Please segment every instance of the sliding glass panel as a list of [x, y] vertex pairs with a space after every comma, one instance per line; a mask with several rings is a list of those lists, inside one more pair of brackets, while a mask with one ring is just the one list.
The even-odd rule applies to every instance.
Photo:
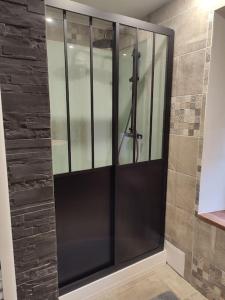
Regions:
[[90, 84], [90, 40], [89, 19], [88, 17], [73, 13], [67, 13], [67, 45], [68, 67], [69, 94], [70, 116], [71, 146], [71, 159], [72, 171], [84, 170], [92, 168], [91, 152], [92, 154], [91, 141], [91, 107]]
[[138, 77], [139, 77], [137, 89], [137, 113], [136, 128], [137, 132], [136, 147], [136, 162], [149, 161], [150, 131], [151, 102], [151, 92], [152, 70], [152, 62], [153, 40], [153, 34], [150, 32], [142, 30], [138, 30], [138, 50], [139, 54], [138, 69]]
[[112, 23], [96, 19], [93, 19], [93, 88], [94, 110], [94, 152], [95, 156], [94, 165], [95, 167], [103, 167], [112, 164], [112, 44], [113, 32]]
[[167, 55], [167, 46], [168, 40], [167, 36], [156, 34], [155, 37], [155, 57], [154, 80], [154, 87], [153, 108], [152, 131], [152, 140], [151, 159], [153, 160], [162, 158], [163, 129], [164, 120], [164, 116], [165, 94], [165, 87]]
[[121, 165], [131, 163], [133, 162], [133, 133], [132, 114], [133, 116], [132, 107], [132, 87], [133, 67], [133, 55], [135, 47], [136, 41], [136, 29], [126, 26], [121, 25], [120, 27], [119, 48], [120, 46], [119, 61], [119, 116], [118, 128], [119, 158], [119, 162]]
[[47, 43], [48, 62], [49, 82], [50, 103], [51, 113], [51, 124], [52, 146], [53, 169], [53, 173], [56, 174], [68, 172], [69, 169], [68, 164], [68, 148], [67, 125], [66, 93], [65, 72], [64, 38], [63, 29], [63, 15], [61, 10], [51, 8], [47, 7], [46, 10]]

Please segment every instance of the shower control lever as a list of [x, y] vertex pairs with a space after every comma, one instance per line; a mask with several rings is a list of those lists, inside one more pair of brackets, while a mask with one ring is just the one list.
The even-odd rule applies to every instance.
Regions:
[[143, 135], [138, 133], [137, 134], [137, 139], [142, 140], [143, 139]]
[[[130, 128], [129, 127], [129, 132], [125, 132], [124, 135], [129, 138], [133, 138], [134, 136], [133, 130]], [[139, 133], [136, 133], [136, 138], [139, 140], [143, 139], [143, 135]]]

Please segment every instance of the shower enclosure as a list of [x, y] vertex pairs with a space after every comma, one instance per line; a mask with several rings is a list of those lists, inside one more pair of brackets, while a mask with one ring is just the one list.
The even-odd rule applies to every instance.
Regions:
[[59, 285], [61, 293], [72, 289], [159, 251], [163, 249], [164, 237], [166, 180], [168, 156], [168, 140], [173, 48], [173, 31], [167, 28], [127, 17], [100, 12], [90, 7], [67, 0], [46, 0], [47, 43], [51, 116], [52, 148], [57, 235]]

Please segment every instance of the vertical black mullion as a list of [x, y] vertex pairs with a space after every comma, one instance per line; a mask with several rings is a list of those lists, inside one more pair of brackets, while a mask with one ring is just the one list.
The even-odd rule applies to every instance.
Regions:
[[154, 82], [155, 64], [155, 33], [153, 33], [153, 37], [152, 52], [152, 61], [151, 78], [151, 97], [150, 102], [151, 100], [150, 107], [150, 122], [149, 127], [150, 125], [149, 138], [149, 160], [151, 160], [151, 156], [152, 140], [152, 131], [153, 125], [152, 127], [153, 117], [153, 110], [154, 92]]
[[164, 115], [163, 134], [163, 138], [162, 157], [164, 162], [163, 191], [163, 200], [161, 208], [162, 214], [162, 220], [161, 225], [162, 229], [162, 240], [164, 240], [165, 232], [165, 216], [166, 210], [167, 188], [167, 180], [168, 166], [169, 144], [170, 119], [171, 106], [172, 84], [173, 65], [174, 43], [174, 34], [171, 34], [173, 35], [167, 37], [167, 47], [166, 70], [166, 74], [164, 100]]
[[113, 188], [112, 207], [112, 259], [114, 266], [116, 263], [116, 246], [117, 248], [116, 240], [116, 236], [117, 228], [116, 230], [117, 202], [117, 196], [118, 176], [118, 172], [117, 168], [119, 164], [118, 133], [118, 110], [119, 104], [118, 106], [119, 96], [119, 33], [120, 27], [119, 23], [113, 23], [113, 35], [114, 39], [113, 48], [113, 122], [112, 126], [113, 136], [113, 145], [112, 143], [113, 149], [113, 184], [114, 190]]
[[133, 81], [134, 87], [134, 102], [132, 103], [133, 107], [133, 163], [137, 162], [136, 161], [136, 146], [137, 132], [136, 128], [137, 112], [137, 93], [138, 71], [138, 29], [136, 28], [135, 44], [134, 51], [134, 57], [135, 55], [134, 64], [135, 64], [134, 67]]
[[63, 11], [63, 22], [64, 40], [64, 45], [65, 63], [65, 70], [66, 88], [66, 102], [67, 120], [67, 129], [68, 147], [68, 158], [69, 172], [71, 172], [71, 140], [70, 121], [70, 113], [69, 94], [69, 89], [68, 70], [68, 62], [67, 43], [67, 24], [66, 11]]
[[92, 168], [96, 167], [95, 166], [94, 161], [95, 157], [94, 140], [94, 101], [93, 82], [93, 36], [92, 17], [89, 18], [90, 37], [90, 83], [91, 101], [91, 139], [92, 157]]
[[113, 163], [113, 165], [118, 165], [118, 159], [119, 161], [118, 154], [118, 101], [119, 81], [119, 23], [114, 23], [113, 26], [114, 45], [113, 46], [113, 92], [112, 90], [113, 96], [113, 105], [112, 110], [113, 108], [113, 112], [112, 121], [113, 119], [112, 128], [112, 139], [113, 155], [112, 159]]
[[170, 121], [171, 104], [172, 84], [172, 80], [173, 66], [174, 36], [168, 36], [167, 39], [167, 47], [166, 68], [165, 81], [164, 102], [164, 113], [163, 134], [163, 142], [162, 140], [163, 145], [162, 150], [162, 156], [165, 161], [169, 160], [168, 159], [169, 145], [169, 141]]

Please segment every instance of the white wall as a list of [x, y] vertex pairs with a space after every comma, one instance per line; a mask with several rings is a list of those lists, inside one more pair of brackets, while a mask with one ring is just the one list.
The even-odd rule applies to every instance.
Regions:
[[4, 300], [17, 300], [16, 289], [15, 271], [14, 262], [13, 245], [12, 241], [11, 222], [9, 201], [8, 180], [6, 162], [4, 135], [1, 99], [1, 93], [0, 96], [0, 164], [1, 168], [0, 185], [0, 259], [2, 271], [3, 287], [4, 296]]
[[199, 211], [200, 213], [205, 212], [216, 211], [225, 209], [225, 19], [217, 13], [215, 13], [211, 61], [208, 94], [206, 106], [206, 111], [204, 133], [203, 155], [200, 188], [200, 194]]

